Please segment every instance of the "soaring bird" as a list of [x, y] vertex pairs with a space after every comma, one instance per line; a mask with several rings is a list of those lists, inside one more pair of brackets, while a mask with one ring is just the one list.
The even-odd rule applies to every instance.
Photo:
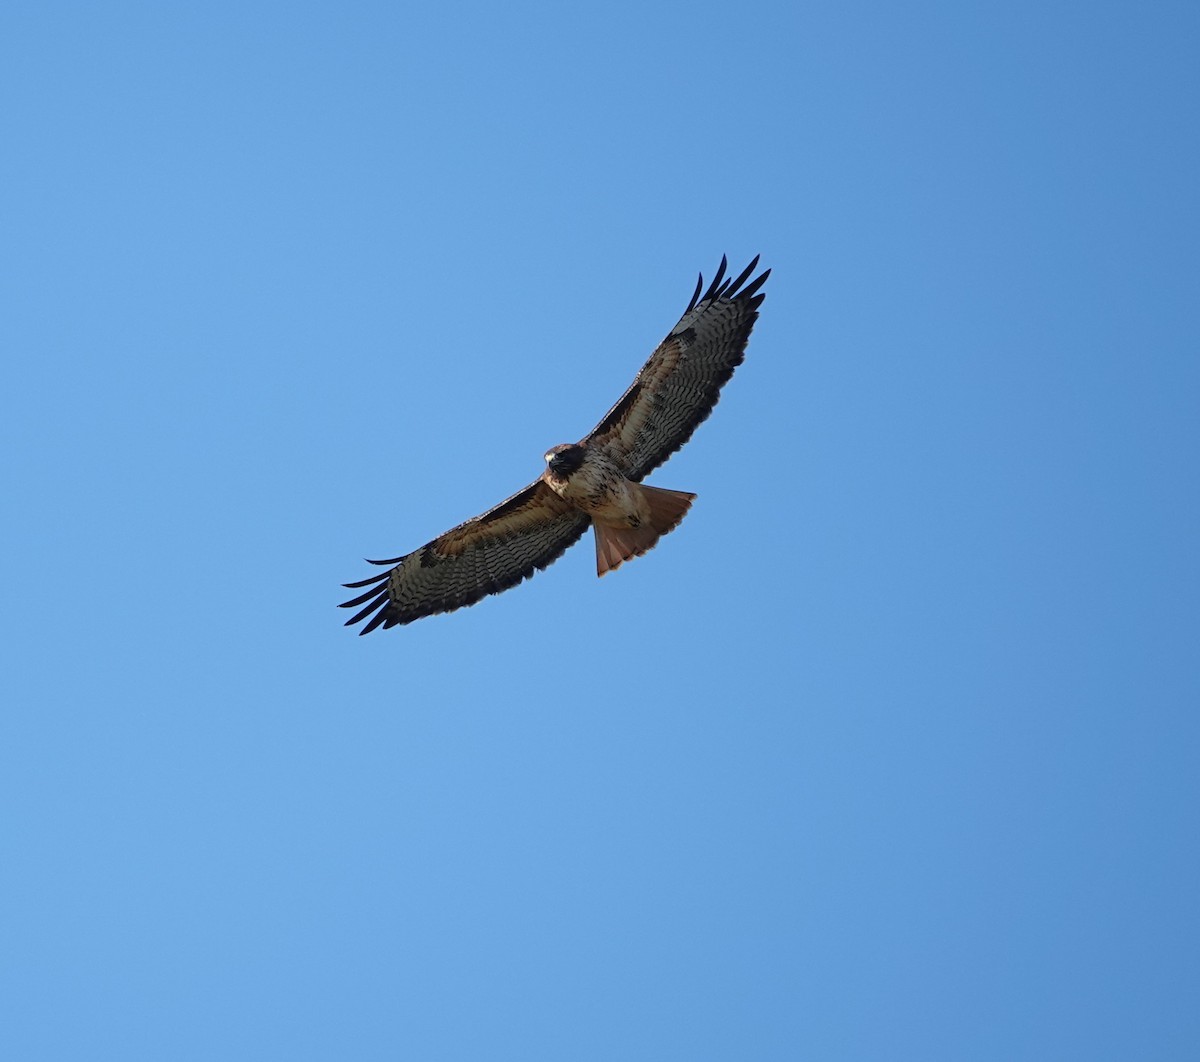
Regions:
[[488, 511], [461, 524], [407, 555], [368, 563], [389, 567], [389, 571], [344, 586], [366, 591], [339, 606], [360, 609], [345, 625], [367, 621], [359, 633], [406, 624], [425, 616], [469, 606], [489, 594], [501, 592], [549, 565], [593, 525], [598, 577], [653, 548], [661, 536], [677, 527], [696, 495], [642, 484], [642, 479], [688, 441], [697, 426], [709, 416], [724, 385], [741, 362], [764, 295], [760, 292], [771, 270], [764, 271], [747, 284], [759, 261], [757, 255], [735, 279], [726, 279], [726, 258], [706, 290], [702, 274], [684, 314], [651, 355], [629, 388], [592, 431], [579, 442], [556, 445], [545, 453], [546, 469], [538, 479]]

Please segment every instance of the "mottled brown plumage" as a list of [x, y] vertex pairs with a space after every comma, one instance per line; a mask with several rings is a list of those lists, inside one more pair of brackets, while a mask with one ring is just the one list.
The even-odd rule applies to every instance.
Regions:
[[370, 588], [340, 607], [361, 607], [346, 625], [366, 621], [360, 634], [463, 607], [516, 584], [554, 561], [593, 524], [596, 534], [598, 575], [649, 549], [681, 520], [696, 495], [642, 486], [639, 481], [684, 444], [716, 404], [721, 388], [741, 361], [764, 295], [758, 292], [771, 272], [766, 270], [743, 288], [758, 262], [757, 256], [736, 279], [725, 280], [726, 259], [706, 290], [701, 278], [682, 318], [652, 354], [627, 392], [580, 443], [558, 445], [546, 454], [547, 470], [539, 479], [481, 516], [468, 520], [406, 556], [369, 563], [394, 566], [380, 575], [345, 585], [351, 589]]

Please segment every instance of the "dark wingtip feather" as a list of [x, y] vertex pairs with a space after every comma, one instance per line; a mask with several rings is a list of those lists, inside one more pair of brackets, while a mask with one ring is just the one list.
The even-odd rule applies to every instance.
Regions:
[[390, 572], [386, 572], [379, 575], [353, 582], [342, 584], [344, 588], [352, 589], [356, 589], [383, 581], [389, 577]]
[[353, 607], [366, 601], [365, 607], [343, 624], [348, 627], [360, 621], [376, 609], [386, 605], [388, 601], [387, 588], [382, 588], [345, 604], [340, 607]]
[[723, 254], [719, 267], [707, 289], [704, 286], [703, 273], [699, 275], [696, 288], [683, 315], [689, 313], [700, 303], [725, 298], [750, 298], [755, 294], [770, 274], [770, 270], [765, 271], [760, 277], [755, 279], [746, 290], [740, 290], [759, 263], [761, 256], [757, 254], [739, 275], [732, 279], [724, 279], [728, 266], [727, 256]]
[[344, 622], [343, 626], [349, 627], [359, 622], [372, 612], [381, 606], [376, 602], [372, 602], [362, 610], [351, 618]]
[[756, 278], [742, 291], [738, 293], [737, 297], [743, 299], [752, 299], [757, 295], [757, 301], [753, 305], [758, 306], [765, 296], [756, 294], [763, 285], [771, 274], [771, 269], [767, 269], [760, 276]]
[[751, 274], [760, 260], [760, 256], [756, 255], [748, 265], [729, 286], [728, 291], [730, 295], [737, 293], [741, 286]]
[[377, 599], [379, 595], [387, 593], [387, 586], [372, 586], [362, 594], [345, 602], [341, 603], [338, 607], [345, 608], [355, 607], [363, 603], [372, 598]]
[[718, 270], [703, 297], [700, 301], [707, 301], [716, 297], [727, 270], [727, 256], [723, 254]]
[[359, 632], [359, 636], [365, 635], [376, 629], [388, 616], [389, 608], [385, 604], [371, 620]]

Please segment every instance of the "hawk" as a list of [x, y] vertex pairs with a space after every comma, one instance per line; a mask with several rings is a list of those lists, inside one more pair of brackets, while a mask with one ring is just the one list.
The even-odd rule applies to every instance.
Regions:
[[425, 616], [455, 610], [513, 586], [552, 563], [592, 525], [594, 529], [598, 577], [651, 549], [661, 536], [678, 526], [696, 495], [642, 484], [643, 478], [687, 442], [698, 425], [710, 415], [723, 386], [741, 362], [764, 295], [760, 291], [771, 271], [766, 270], [747, 284], [759, 261], [757, 255], [735, 279], [726, 279], [726, 258], [706, 290], [701, 276], [683, 316], [649, 358], [630, 387], [594, 429], [579, 442], [553, 446], [544, 456], [547, 468], [537, 480], [488, 511], [456, 527], [408, 555], [369, 563], [391, 568], [382, 574], [344, 585], [351, 589], [369, 588], [339, 607], [361, 609], [346, 622], [347, 627], [367, 620], [360, 633], [406, 624]]

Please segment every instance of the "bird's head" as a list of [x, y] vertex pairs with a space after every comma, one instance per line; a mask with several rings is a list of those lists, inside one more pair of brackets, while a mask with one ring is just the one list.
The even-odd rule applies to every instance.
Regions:
[[552, 476], [558, 479], [565, 479], [578, 470], [582, 465], [585, 451], [583, 447], [577, 444], [562, 444], [554, 447], [545, 454], [545, 459]]

